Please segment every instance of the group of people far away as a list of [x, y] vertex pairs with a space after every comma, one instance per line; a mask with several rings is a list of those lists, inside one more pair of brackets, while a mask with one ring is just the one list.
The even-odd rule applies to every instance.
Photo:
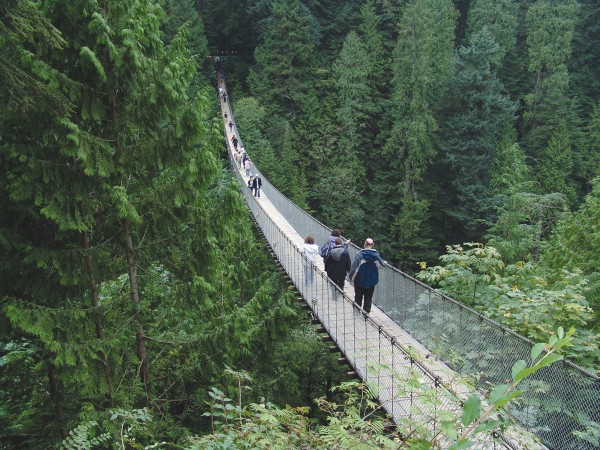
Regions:
[[320, 248], [315, 244], [313, 236], [306, 236], [303, 248], [303, 252], [306, 258], [305, 273], [305, 285], [312, 284], [317, 252], [323, 257], [325, 270], [332, 282], [342, 290], [347, 278], [354, 287], [355, 293], [354, 302], [366, 313], [370, 313], [374, 291], [379, 279], [377, 263], [383, 267], [388, 264], [382, 259], [378, 251], [374, 249], [374, 242], [372, 238], [366, 238], [363, 247], [358, 253], [351, 264], [348, 250], [349, 240], [343, 240], [339, 229], [333, 229], [326, 243]]
[[[247, 154], [243, 145], [238, 149], [238, 139], [233, 132], [234, 124], [231, 119], [227, 124], [232, 134], [231, 141], [234, 147], [234, 153], [233, 157], [239, 169], [245, 169], [245, 175], [250, 178], [247, 183], [248, 189], [252, 192], [255, 197], [260, 197], [260, 193], [262, 186], [262, 180], [258, 174], [254, 175], [251, 174], [252, 164]], [[227, 94], [225, 90], [221, 87], [219, 87], [219, 95], [226, 103]], [[224, 116], [226, 123], [229, 116], [225, 112]]]

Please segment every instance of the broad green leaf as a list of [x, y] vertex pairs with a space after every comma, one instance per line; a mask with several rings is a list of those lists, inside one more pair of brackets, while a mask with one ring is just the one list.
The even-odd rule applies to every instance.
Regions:
[[507, 395], [501, 398], [496, 402], [496, 406], [499, 408], [503, 407], [506, 404], [510, 401], [518, 396], [523, 392], [521, 391], [514, 391], [512, 392], [511, 392]]
[[562, 355], [551, 354], [545, 356], [536, 364], [533, 367], [522, 370], [516, 375], [515, 382], [518, 382], [535, 372], [548, 365], [563, 359]]
[[491, 392], [488, 399], [489, 403], [494, 404], [501, 398], [505, 395], [509, 387], [509, 385], [503, 384], [504, 385], [499, 385], [495, 387], [494, 388]]
[[523, 360], [519, 360], [513, 365], [512, 370], [512, 375], [513, 381], [517, 382], [516, 378], [517, 374], [527, 367], [527, 363]]
[[467, 426], [476, 420], [480, 415], [481, 405], [481, 401], [479, 397], [473, 394], [467, 401], [463, 408], [462, 419], [463, 425]]
[[532, 347], [531, 354], [531, 358], [532, 362], [536, 362], [535, 361], [544, 349], [546, 345], [545, 343], [537, 343]]
[[474, 429], [473, 433], [475, 434], [492, 430], [499, 427], [502, 423], [500, 420], [487, 420], [482, 422]]

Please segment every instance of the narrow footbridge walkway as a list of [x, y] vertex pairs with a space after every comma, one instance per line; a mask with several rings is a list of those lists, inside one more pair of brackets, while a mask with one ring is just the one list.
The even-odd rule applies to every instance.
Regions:
[[[461, 417], [461, 403], [477, 388], [481, 393], [494, 386], [511, 382], [511, 367], [519, 358], [529, 362], [532, 342], [392, 267], [380, 268], [380, 281], [375, 290], [374, 306], [370, 314], [364, 314], [353, 302], [353, 288], [347, 285], [343, 293], [328, 281], [320, 256], [315, 267], [308, 264], [301, 251], [305, 236], [312, 235], [319, 246], [327, 241], [331, 230], [298, 207], [272, 186], [253, 164], [250, 172], [261, 175], [263, 186], [260, 198], [254, 198], [246, 187], [248, 178], [233, 159], [232, 133], [242, 142], [238, 130], [228, 126], [230, 120], [234, 122], [230, 102], [221, 100], [225, 135], [233, 167], [250, 210], [282, 266], [317, 318], [358, 375], [371, 386], [385, 410], [397, 424], [431, 438], [435, 436], [442, 447], [447, 447], [441, 428], [445, 412]], [[600, 382], [598, 377], [566, 361], [544, 368], [524, 383], [522, 401], [510, 410], [517, 424], [505, 433], [495, 432], [478, 436], [474, 449], [529, 449], [582, 450], [599, 449], [600, 421]], [[360, 249], [352, 245], [349, 249], [352, 260]], [[222, 76], [218, 76], [218, 87], [227, 90]], [[252, 159], [252, 148], [245, 149]]]

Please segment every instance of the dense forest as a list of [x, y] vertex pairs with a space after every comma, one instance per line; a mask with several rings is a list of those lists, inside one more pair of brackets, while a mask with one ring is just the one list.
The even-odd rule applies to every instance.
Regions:
[[324, 2], [203, 2], [207, 38], [219, 44], [217, 51], [235, 55], [226, 59], [227, 77], [238, 128], [262, 172], [286, 195], [327, 224], [341, 229], [357, 243], [369, 234], [389, 261], [532, 339], [541, 341], [559, 325], [578, 327], [577, 344], [568, 356], [593, 371], [600, 366], [598, 343], [600, 296], [600, 146], [600, 6], [597, 2], [569, 0], [382, 1]]
[[[0, 5], [0, 431], [0, 449], [55, 448], [77, 441], [93, 448], [237, 448], [225, 433], [220, 445], [197, 437], [214, 431], [214, 400], [243, 394], [265, 420], [240, 436], [265, 436], [287, 448], [301, 447], [266, 426], [274, 421], [299, 434], [305, 419], [334, 415], [333, 401], [348, 397], [344, 419], [354, 419], [355, 385], [333, 391], [343, 373], [300, 309], [256, 233], [226, 159], [213, 56], [222, 57], [237, 128], [258, 167], [291, 200], [356, 242], [372, 235], [386, 260], [532, 339], [543, 343], [560, 326], [578, 328], [566, 356], [593, 373], [600, 365], [600, 4], [592, 0], [311, 0], [163, 0], [4, 0]], [[302, 435], [306, 448], [332, 448], [332, 427], [320, 435]], [[381, 448], [394, 443], [376, 439], [362, 448]], [[375, 437], [383, 430], [370, 428], [360, 432]], [[221, 414], [238, 413], [241, 401]], [[291, 411], [285, 405], [310, 407]]]

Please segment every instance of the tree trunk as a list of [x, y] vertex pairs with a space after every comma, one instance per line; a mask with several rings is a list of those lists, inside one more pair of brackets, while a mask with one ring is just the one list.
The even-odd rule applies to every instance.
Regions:
[[64, 424], [64, 420], [62, 408], [62, 404], [60, 396], [60, 390], [58, 381], [56, 375], [54, 366], [49, 362], [47, 374], [49, 382], [50, 390], [50, 396], [54, 406], [55, 417], [61, 437], [62, 439], [66, 439], [67, 435], [66, 430]]
[[203, 0], [197, 0], [197, 9], [198, 15], [201, 19], [203, 15]]
[[[103, 338], [103, 325], [99, 310], [99, 305], [97, 283], [94, 276], [92, 260], [92, 256], [90, 251], [89, 236], [87, 232], [83, 232], [83, 245], [84, 249], [90, 289], [90, 293], [93, 310], [92, 314], [94, 322], [97, 340], [98, 338], [101, 342]], [[115, 404], [114, 402], [110, 368], [104, 351], [99, 352], [100, 359], [108, 389], [107, 398], [108, 406], [114, 408]]]
[[129, 221], [125, 219], [124, 223], [125, 241], [125, 245], [131, 296], [134, 308], [134, 320], [136, 331], [137, 354], [140, 362], [140, 377], [143, 386], [149, 401], [149, 372], [148, 361], [146, 353], [145, 339], [142, 322], [142, 317], [138, 287], [137, 282], [137, 270], [135, 264], [134, 253]]

